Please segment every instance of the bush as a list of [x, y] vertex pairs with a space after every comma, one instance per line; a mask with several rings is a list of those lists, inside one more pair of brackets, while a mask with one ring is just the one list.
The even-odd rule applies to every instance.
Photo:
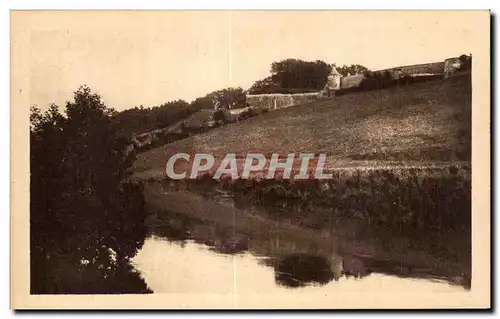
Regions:
[[238, 119], [239, 120], [244, 120], [255, 116], [259, 114], [252, 108], [248, 108], [248, 109], [239, 114]]
[[228, 119], [225, 113], [222, 109], [218, 109], [220, 110], [215, 111], [213, 115], [214, 121], [219, 124], [222, 122], [223, 123], [227, 123], [228, 121]]
[[365, 90], [369, 90], [385, 88], [391, 86], [392, 76], [388, 71], [382, 72], [374, 72], [368, 71], [364, 73], [365, 77], [360, 84], [360, 87], [364, 89]]

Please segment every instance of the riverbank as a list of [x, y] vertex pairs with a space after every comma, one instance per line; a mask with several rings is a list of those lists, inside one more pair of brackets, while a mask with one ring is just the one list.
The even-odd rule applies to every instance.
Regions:
[[427, 235], [431, 232], [467, 231], [470, 227], [470, 191], [471, 175], [470, 166], [452, 164], [447, 166], [387, 168], [383, 167], [367, 169], [349, 168], [327, 172], [333, 174], [333, 178], [326, 180], [286, 180], [254, 178], [250, 179], [214, 179], [208, 173], [196, 179], [172, 180], [166, 178], [152, 177], [146, 181], [160, 183], [166, 192], [181, 191], [190, 192], [210, 198], [222, 193], [233, 196], [235, 206], [245, 207], [256, 205], [273, 212], [269, 217], [275, 220], [288, 222], [308, 228], [321, 229], [327, 227], [332, 220], [341, 219], [358, 219], [372, 227], [383, 227], [412, 232], [416, 235]]

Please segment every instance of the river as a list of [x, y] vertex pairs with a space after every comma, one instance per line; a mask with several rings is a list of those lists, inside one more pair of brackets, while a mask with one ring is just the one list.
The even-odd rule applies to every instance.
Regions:
[[284, 296], [311, 291], [330, 293], [350, 291], [419, 292], [468, 292], [470, 288], [470, 265], [451, 250], [444, 254], [416, 248], [412, 241], [402, 237], [385, 239], [372, 236], [364, 229], [358, 229], [355, 223], [348, 221], [342, 222], [328, 230], [318, 230], [299, 227], [282, 220], [273, 220], [257, 209], [238, 209], [229, 201], [216, 201], [183, 192], [166, 192], [155, 184], [147, 190], [147, 201], [151, 214], [147, 222], [150, 232], [142, 248], [132, 260], [133, 266], [138, 270], [148, 286], [155, 293], [209, 293], [224, 294], [285, 292]]

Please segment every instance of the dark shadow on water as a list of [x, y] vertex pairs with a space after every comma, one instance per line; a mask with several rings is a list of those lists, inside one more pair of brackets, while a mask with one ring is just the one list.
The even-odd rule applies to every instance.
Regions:
[[284, 257], [275, 267], [275, 279], [277, 284], [293, 288], [305, 286], [309, 284], [314, 284], [325, 285], [334, 279], [334, 274], [331, 268], [330, 262], [325, 257], [308, 254], [298, 254]]
[[322, 256], [307, 253], [305, 254], [292, 254], [273, 260], [268, 258], [263, 264], [274, 268], [276, 284], [290, 288], [295, 288], [313, 285], [325, 285], [333, 281], [338, 281], [341, 277], [356, 279], [360, 279], [370, 275], [373, 271], [369, 264], [358, 258], [345, 257], [334, 260], [330, 260]]
[[464, 277], [451, 280], [442, 277], [429, 275], [429, 270], [409, 267], [404, 267], [393, 262], [384, 262], [349, 256], [345, 256], [340, 259], [335, 261], [331, 261], [324, 257], [312, 254], [293, 254], [282, 257], [277, 260], [268, 259], [262, 263], [275, 269], [275, 280], [278, 285], [284, 286], [290, 288], [297, 288], [312, 285], [325, 285], [333, 281], [337, 281], [341, 278], [362, 279], [374, 273], [386, 275], [404, 279], [404, 278], [423, 279], [430, 282], [448, 282], [448, 283], [461, 286], [468, 290], [470, 289], [470, 278]]

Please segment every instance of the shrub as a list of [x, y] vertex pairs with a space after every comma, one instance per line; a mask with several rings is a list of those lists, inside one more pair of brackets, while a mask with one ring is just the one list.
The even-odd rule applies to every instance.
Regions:
[[244, 120], [255, 116], [259, 114], [252, 108], [248, 108], [248, 109], [239, 114], [238, 119], [239, 120]]
[[228, 121], [228, 119], [225, 113], [222, 109], [218, 109], [220, 110], [215, 111], [213, 115], [214, 121], [219, 124], [222, 122], [223, 123], [227, 123]]

